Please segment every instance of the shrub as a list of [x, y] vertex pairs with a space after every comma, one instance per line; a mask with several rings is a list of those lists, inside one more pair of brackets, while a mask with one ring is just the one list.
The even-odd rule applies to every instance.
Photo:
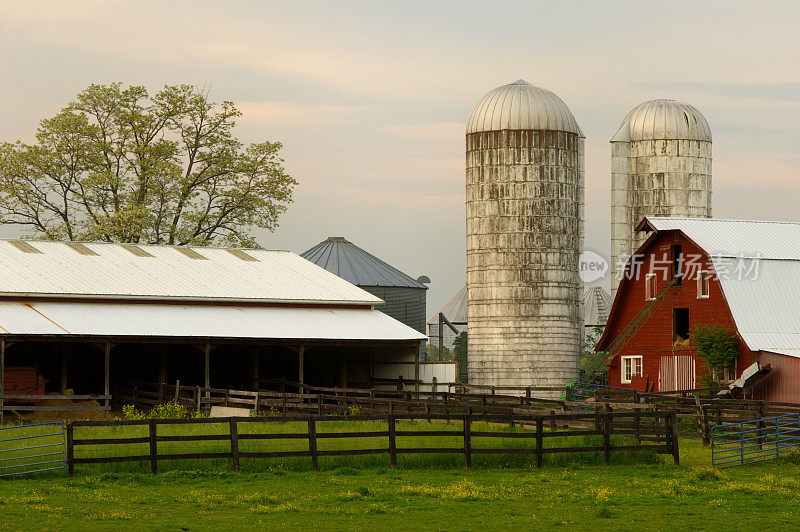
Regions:
[[698, 355], [700, 355], [710, 369], [733, 368], [738, 355], [737, 345], [738, 341], [735, 333], [728, 327], [716, 324], [698, 324], [690, 331], [690, 338]]

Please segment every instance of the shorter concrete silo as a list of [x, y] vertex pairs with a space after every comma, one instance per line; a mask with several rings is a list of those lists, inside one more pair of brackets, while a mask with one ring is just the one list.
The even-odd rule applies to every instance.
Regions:
[[643, 243], [644, 235], [636, 233], [636, 227], [645, 216], [698, 217], [711, 217], [712, 171], [712, 139], [710, 126], [700, 111], [688, 103], [665, 99], [658, 99], [639, 104], [628, 113], [611, 141], [611, 169], [612, 209], [611, 246], [612, 298], [619, 283], [619, 273], [628, 257]]

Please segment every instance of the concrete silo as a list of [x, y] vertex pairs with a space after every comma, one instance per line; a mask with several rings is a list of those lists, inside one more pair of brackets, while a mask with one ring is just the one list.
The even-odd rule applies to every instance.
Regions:
[[493, 89], [480, 100], [470, 115], [466, 130], [466, 187], [469, 384], [535, 386], [560, 386], [578, 377], [583, 330], [580, 306], [582, 287], [578, 274], [578, 259], [583, 246], [584, 168], [584, 136], [568, 106], [554, 93], [521, 80]]
[[711, 217], [712, 167], [712, 136], [708, 122], [698, 109], [689, 104], [673, 100], [659, 99], [641, 103], [630, 111], [611, 140], [611, 172], [612, 205], [611, 250], [612, 297], [619, 283], [618, 274], [627, 259], [643, 242], [645, 234], [636, 235], [635, 229], [644, 216]]

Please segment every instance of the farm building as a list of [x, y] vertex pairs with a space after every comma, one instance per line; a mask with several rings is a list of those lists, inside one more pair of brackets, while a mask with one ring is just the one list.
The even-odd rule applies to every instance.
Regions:
[[342, 237], [330, 237], [301, 254], [302, 257], [385, 301], [379, 310], [423, 334], [425, 333], [426, 293], [430, 280], [424, 276], [415, 279], [371, 254]]
[[282, 379], [314, 385], [371, 387], [376, 364], [403, 362], [415, 367], [423, 334], [374, 309], [382, 300], [290, 252], [253, 249], [194, 248], [169, 246], [0, 240], [0, 377], [5, 368], [32, 368], [46, 380], [46, 391], [74, 390], [76, 394], [113, 393], [117, 386], [132, 381], [181, 383], [185, 385], [249, 390], [262, 387], [265, 379]]
[[582, 304], [584, 320], [584, 327], [587, 334], [597, 327], [605, 327], [607, 322], [612, 303], [611, 297], [602, 287], [596, 286], [586, 287]]
[[706, 368], [695, 352], [689, 337], [691, 329], [697, 324], [721, 324], [736, 333], [739, 355], [734, 370], [717, 376], [724, 381], [732, 381], [757, 362], [766, 375], [745, 388], [749, 397], [779, 401], [800, 402], [800, 223], [687, 218], [645, 217], [637, 230], [650, 235], [628, 263], [616, 295], [605, 332], [597, 347], [597, 351], [610, 351], [609, 380], [610, 385], [640, 389], [651, 388], [660, 391], [695, 388]]
[[[438, 349], [440, 337], [439, 328], [439, 314], [442, 313], [460, 333], [467, 330], [467, 287], [465, 283], [434, 315], [429, 318], [427, 325], [428, 329], [429, 344]], [[453, 349], [456, 333], [445, 324], [442, 328], [442, 345], [448, 349]]]

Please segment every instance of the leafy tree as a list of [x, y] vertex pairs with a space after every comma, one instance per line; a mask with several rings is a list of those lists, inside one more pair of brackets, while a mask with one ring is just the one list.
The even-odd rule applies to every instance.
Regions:
[[733, 368], [739, 354], [737, 349], [738, 341], [735, 332], [728, 327], [716, 324], [698, 324], [691, 329], [690, 338], [697, 352], [703, 359], [710, 370], [720, 370], [726, 368]]
[[264, 141], [246, 146], [231, 134], [239, 113], [232, 102], [212, 103], [202, 91], [190, 85], [168, 86], [151, 97], [143, 86], [91, 85], [52, 118], [41, 120], [33, 146], [21, 142], [0, 144], [0, 223], [21, 225], [29, 236], [48, 239], [191, 245], [256, 245], [248, 232], [255, 226], [273, 231], [291, 199], [295, 180], [285, 173], [279, 153], [281, 143]]
[[454, 349], [453, 349], [456, 359], [459, 363], [459, 367], [458, 370], [461, 376], [461, 381], [465, 382], [466, 380], [468, 364], [468, 335], [467, 331], [462, 331], [454, 340]]
[[587, 382], [592, 382], [598, 379], [599, 375], [607, 371], [605, 362], [610, 353], [606, 352], [595, 352], [595, 348], [604, 332], [604, 327], [600, 326], [594, 326], [586, 336], [586, 341], [585, 348], [580, 358], [581, 380]]

